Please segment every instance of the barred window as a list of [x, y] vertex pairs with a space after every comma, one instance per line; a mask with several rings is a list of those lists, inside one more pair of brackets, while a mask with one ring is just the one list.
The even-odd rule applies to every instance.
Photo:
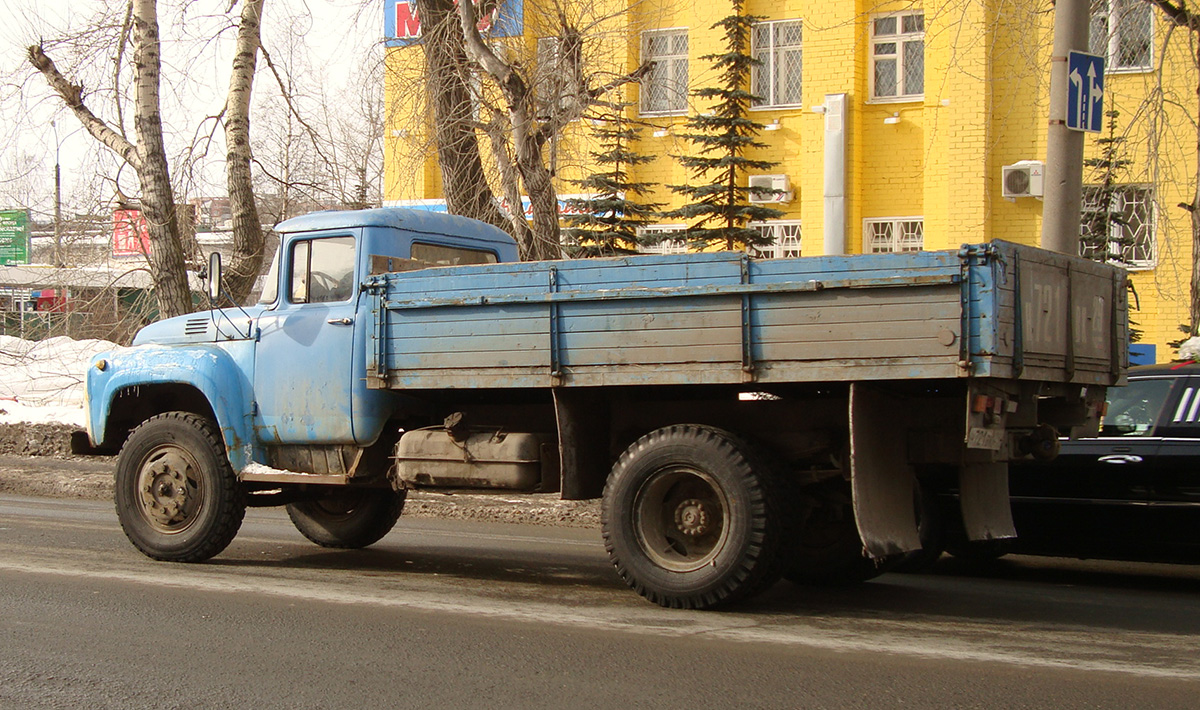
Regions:
[[801, 241], [801, 221], [776, 221], [752, 222], [748, 227], [758, 230], [764, 237], [768, 237], [771, 241], [769, 245], [761, 246], [747, 246], [746, 250], [751, 256], [759, 258], [783, 258], [798, 257], [802, 256]]
[[923, 217], [906, 217], [902, 218], [864, 219], [864, 253], [909, 252], [921, 251], [923, 247]]
[[688, 35], [686, 29], [673, 30], [656, 30], [644, 32], [642, 36], [642, 62], [653, 62], [653, 67], [641, 82], [641, 114], [662, 114], [685, 113], [687, 108], [688, 64]]
[[[688, 252], [687, 241], [683, 239], [672, 239], [664, 237], [654, 245], [643, 245], [640, 249], [641, 253], [648, 254], [680, 254]], [[685, 225], [656, 225], [638, 228], [638, 236], [653, 237], [686, 231]]]
[[1155, 213], [1152, 187], [1146, 186], [1119, 186], [1111, 195], [1111, 199], [1106, 207], [1104, 191], [1098, 186], [1084, 186], [1081, 220], [1081, 255], [1094, 259], [1120, 264], [1130, 268], [1152, 268], [1155, 263]]
[[1153, 10], [1150, 4], [1142, 0], [1092, 0], [1089, 46], [1091, 53], [1106, 57], [1106, 72], [1122, 72], [1147, 71], [1153, 69]]
[[759, 97], [752, 105], [759, 107], [791, 106], [802, 104], [802, 22], [798, 20], [757, 22], [752, 30], [752, 55], [762, 64], [752, 67], [752, 93]]
[[924, 12], [882, 15], [874, 17], [871, 23], [872, 60], [872, 99], [910, 99], [924, 95]]

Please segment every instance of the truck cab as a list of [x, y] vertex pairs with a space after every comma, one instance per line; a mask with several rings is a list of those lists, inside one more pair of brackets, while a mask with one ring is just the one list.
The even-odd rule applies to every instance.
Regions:
[[372, 445], [404, 400], [399, 393], [366, 388], [364, 348], [374, 309], [362, 285], [374, 274], [457, 265], [517, 261], [516, 242], [504, 232], [470, 219], [392, 208], [348, 212], [319, 212], [287, 220], [276, 227], [281, 239], [255, 306], [229, 307], [168, 319], [148, 325], [134, 339], [133, 346], [162, 346], [150, 352], [139, 352], [136, 368], [120, 366], [133, 351], [119, 351], [98, 359], [90, 374], [89, 391], [100, 406], [91, 408], [89, 436], [94, 449], [112, 452], [119, 448], [131, 426], [156, 410], [185, 409], [215, 418], [236, 470], [258, 463], [301, 471], [347, 471], [333, 459], [352, 460], [350, 450]]

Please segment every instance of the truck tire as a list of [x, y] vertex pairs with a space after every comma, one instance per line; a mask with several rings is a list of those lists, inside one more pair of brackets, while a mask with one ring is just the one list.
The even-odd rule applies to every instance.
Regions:
[[402, 512], [406, 497], [406, 491], [396, 492], [390, 489], [342, 488], [320, 498], [287, 504], [287, 514], [299, 532], [312, 542], [324, 547], [346, 549], [356, 549], [368, 546], [382, 539], [394, 526]]
[[779, 512], [775, 470], [770, 462], [738, 437], [726, 431], [699, 425], [678, 425], [656, 430], [636, 441], [620, 457], [607, 480], [602, 503], [602, 532], [609, 558], [624, 581], [641, 596], [664, 607], [702, 609], [727, 604], [756, 593], [777, 580], [780, 570], [778, 550], [783, 530]]
[[798, 533], [784, 553], [785, 562], [782, 575], [784, 579], [801, 585], [847, 586], [863, 582], [884, 573], [886, 562], [882, 563], [866, 556], [855, 522], [849, 491], [840, 492], [841, 486], [819, 485], [799, 494], [801, 498], [795, 501], [794, 513], [800, 520]]
[[237, 534], [245, 513], [245, 495], [231, 467], [215, 424], [205, 417], [185, 412], [170, 412], [150, 418], [133, 430], [120, 452], [117, 463], [114, 495], [117, 515], [124, 533], [138, 549], [153, 559], [182, 562], [199, 562], [217, 555], [227, 547]]

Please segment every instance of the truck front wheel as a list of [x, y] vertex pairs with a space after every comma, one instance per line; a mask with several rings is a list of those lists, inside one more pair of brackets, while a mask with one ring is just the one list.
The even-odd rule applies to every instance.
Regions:
[[206, 418], [188, 412], [169, 412], [149, 419], [133, 430], [119, 454], [115, 478], [115, 501], [118, 518], [126, 535], [137, 548], [153, 559], [183, 562], [196, 562], [208, 559], [223, 551], [235, 537], [245, 513], [244, 493], [229, 463], [216, 426]]
[[602, 532], [610, 559], [626, 584], [650, 601], [671, 608], [708, 608], [732, 602], [761, 590], [778, 578], [778, 547], [783, 533], [777, 507], [776, 475], [772, 465], [737, 436], [718, 429], [695, 425], [681, 425], [659, 429], [641, 438], [622, 454], [610, 475], [603, 495]]
[[356, 549], [368, 546], [383, 538], [394, 526], [402, 512], [407, 491], [396, 492], [390, 489], [342, 488], [320, 498], [287, 504], [288, 515], [299, 532], [312, 542], [324, 547], [347, 549]]

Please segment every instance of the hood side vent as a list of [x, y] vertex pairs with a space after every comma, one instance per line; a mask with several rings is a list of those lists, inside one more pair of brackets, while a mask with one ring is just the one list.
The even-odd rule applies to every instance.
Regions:
[[192, 336], [203, 335], [207, 334], [210, 321], [208, 318], [196, 318], [187, 320], [185, 324], [184, 331], [185, 335]]

